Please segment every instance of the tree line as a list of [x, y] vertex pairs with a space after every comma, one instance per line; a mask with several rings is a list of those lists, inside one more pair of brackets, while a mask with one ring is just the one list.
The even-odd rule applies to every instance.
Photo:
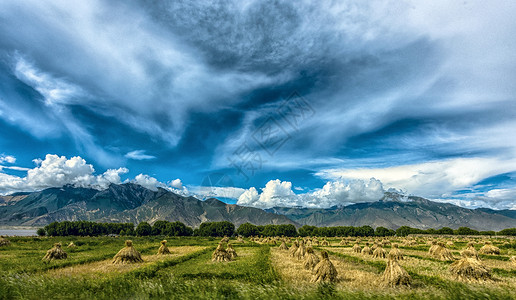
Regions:
[[297, 229], [293, 224], [271, 225], [256, 225], [249, 223], [245, 223], [236, 228], [234, 224], [228, 221], [216, 222], [205, 222], [200, 224], [199, 228], [194, 229], [179, 221], [173, 222], [158, 220], [152, 226], [147, 222], [141, 222], [135, 227], [133, 223], [100, 223], [88, 221], [72, 221], [54, 222], [42, 228], [38, 229], [37, 234], [41, 236], [47, 235], [52, 236], [93, 236], [110, 235], [133, 236], [193, 236], [216, 237], [239, 235], [246, 237], [253, 236], [285, 236], [289, 237], [304, 236], [346, 237], [385, 236], [405, 236], [412, 234], [470, 235], [505, 235], [516, 236], [516, 228], [510, 228], [499, 231], [479, 231], [466, 227], [461, 227], [455, 230], [445, 227], [438, 229], [420, 229], [402, 226], [395, 230], [379, 226], [375, 229], [370, 226], [362, 226], [358, 227], [348, 226], [320, 227], [305, 225]]

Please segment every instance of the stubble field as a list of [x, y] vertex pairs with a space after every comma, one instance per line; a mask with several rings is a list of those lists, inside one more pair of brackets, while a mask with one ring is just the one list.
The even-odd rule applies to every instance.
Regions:
[[[480, 250], [487, 239], [428, 237], [411, 239], [401, 238], [380, 239], [362, 238], [327, 239], [329, 245], [316, 244], [307, 239], [314, 249], [316, 255], [320, 255], [320, 251], [326, 251], [338, 274], [336, 283], [311, 283], [312, 272], [303, 268], [303, 260], [289, 256], [289, 250], [279, 250], [280, 238], [273, 239], [239, 242], [235, 239], [229, 240], [239, 256], [228, 262], [212, 262], [212, 254], [221, 239], [194, 237], [167, 237], [170, 255], [156, 255], [162, 239], [155, 237], [132, 237], [134, 248], [141, 253], [143, 262], [132, 264], [112, 264], [113, 257], [124, 245], [125, 237], [49, 237], [45, 238], [18, 237], [9, 239], [10, 245], [0, 247], [0, 299], [148, 299], [152, 298], [175, 299], [317, 299], [325, 298], [346, 299], [394, 299], [516, 299], [516, 264], [509, 259], [516, 254], [516, 241], [507, 239], [488, 239], [501, 250], [499, 255], [480, 255], [480, 261], [490, 270], [491, 280], [462, 280], [454, 277], [449, 270], [452, 260], [444, 261], [431, 256], [428, 252], [432, 240], [445, 242], [455, 261], [461, 258], [460, 252], [466, 247], [468, 242], [472, 242], [476, 250]], [[384, 244], [383, 249], [388, 253], [396, 242], [405, 259], [398, 262], [408, 273], [411, 279], [411, 286], [390, 286], [382, 279], [388, 258], [375, 258], [371, 255], [353, 252], [352, 247], [357, 243], [362, 249], [366, 244]], [[42, 258], [53, 245], [60, 242], [68, 255], [67, 259], [43, 262]], [[295, 239], [286, 240], [289, 247]], [[75, 244], [75, 248], [66, 247], [71, 242]]]

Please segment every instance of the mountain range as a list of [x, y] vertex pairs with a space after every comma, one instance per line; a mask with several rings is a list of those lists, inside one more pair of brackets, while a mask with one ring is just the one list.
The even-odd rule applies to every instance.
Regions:
[[55, 221], [67, 221], [86, 220], [104, 222], [131, 222], [136, 224], [143, 221], [152, 223], [158, 220], [179, 221], [196, 228], [201, 222], [216, 221], [229, 221], [238, 226], [246, 221], [257, 225], [276, 224], [292, 224], [298, 227], [302, 225], [327, 226], [358, 226], [369, 225], [373, 227], [382, 226], [393, 229], [403, 226], [408, 226], [422, 229], [447, 227], [456, 228], [465, 226], [478, 230], [499, 230], [516, 226], [516, 211], [511, 210], [473, 209], [463, 208], [452, 204], [435, 202], [419, 197], [412, 196], [406, 197], [396, 193], [386, 192], [383, 198], [376, 202], [360, 203], [342, 207], [320, 208], [286, 207], [276, 207], [265, 210], [225, 203], [213, 198], [202, 201], [194, 197], [185, 197], [161, 188], [153, 191], [133, 183], [113, 184], [104, 190], [76, 187], [69, 185], [58, 188], [49, 188], [41, 191], [29, 193], [18, 193], [6, 196], [0, 196], [0, 225], [42, 226]]

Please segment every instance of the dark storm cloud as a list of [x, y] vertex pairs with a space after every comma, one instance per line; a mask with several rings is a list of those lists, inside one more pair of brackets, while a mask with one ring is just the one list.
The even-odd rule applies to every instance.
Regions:
[[[61, 146], [69, 154], [70, 147], [102, 167], [113, 167], [125, 163], [131, 166], [148, 168], [163, 180], [171, 176], [192, 179], [210, 172], [231, 169], [227, 159], [244, 143], [265, 157], [262, 170], [245, 185], [265, 185], [266, 179], [283, 178], [312, 188], [315, 181], [342, 175], [375, 176], [357, 169], [400, 167], [408, 172], [422, 165], [438, 179], [439, 168], [424, 163], [470, 157], [471, 164], [485, 161], [495, 164], [484, 173], [473, 176], [463, 184], [450, 184], [452, 189], [462, 189], [498, 172], [511, 172], [516, 151], [516, 143], [505, 138], [514, 133], [516, 44], [512, 38], [514, 3], [502, 2], [488, 6], [475, 1], [465, 3], [394, 1], [381, 2], [285, 1], [134, 1], [116, 3], [105, 1], [6, 1], [0, 4], [0, 117], [3, 124], [31, 135], [25, 143], [48, 143], [66, 140], [73, 146]], [[253, 137], [253, 133], [269, 119], [278, 115], [278, 111], [294, 90], [309, 103], [314, 113], [301, 123], [283, 133], [289, 139], [271, 156]], [[425, 195], [425, 190], [404, 179], [386, 177], [385, 181], [410, 191], [409, 187]], [[450, 174], [462, 164], [446, 161], [445, 165]], [[431, 194], [444, 185], [436, 181]], [[279, 119], [281, 125], [288, 129], [289, 123]], [[169, 169], [179, 174], [170, 176]]]

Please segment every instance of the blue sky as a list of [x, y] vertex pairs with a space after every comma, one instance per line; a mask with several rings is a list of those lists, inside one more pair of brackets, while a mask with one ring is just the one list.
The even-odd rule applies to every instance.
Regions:
[[516, 75], [515, 2], [502, 0], [488, 5], [481, 1], [378, 1], [314, 2], [246, 1], [209, 2], [201, 1], [120, 1], [12, 1], [0, 3], [0, 194], [35, 190], [69, 183], [104, 188], [107, 184], [134, 181], [151, 188], [158, 186], [201, 198], [216, 196], [230, 202], [265, 208], [277, 205], [323, 207], [378, 200], [388, 188], [462, 206], [516, 209]]

